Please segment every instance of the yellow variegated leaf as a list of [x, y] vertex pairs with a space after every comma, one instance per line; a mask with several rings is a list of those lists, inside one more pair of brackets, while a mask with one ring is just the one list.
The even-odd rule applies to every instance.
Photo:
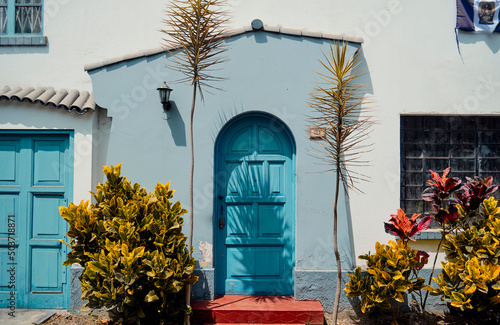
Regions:
[[400, 284], [402, 285], [398, 285], [396, 288], [396, 291], [401, 292], [407, 291], [410, 288], [408, 287], [410, 286], [406, 285]]
[[476, 283], [477, 287], [478, 290], [484, 293], [487, 293], [488, 291], [488, 286], [487, 288], [486, 284], [479, 282], [480, 283]]
[[386, 280], [391, 280], [391, 275], [388, 273], [384, 271], [381, 271], [382, 277]]
[[158, 300], [159, 298], [154, 291], [155, 290], [151, 290], [146, 296], [144, 300], [144, 301], [148, 302], [152, 302]]
[[473, 294], [476, 290], [476, 284], [472, 283], [470, 286], [466, 286], [464, 292], [466, 294]]
[[465, 301], [465, 297], [462, 293], [454, 291], [452, 291], [451, 294], [453, 298], [457, 301], [463, 302]]
[[400, 271], [396, 271], [393, 277], [393, 280], [399, 280], [404, 278]]
[[499, 294], [495, 296], [491, 298], [490, 298], [492, 302], [496, 304], [500, 304], [500, 294]]
[[398, 292], [396, 297], [394, 299], [399, 302], [404, 303], [404, 299], [402, 293], [400, 292]]

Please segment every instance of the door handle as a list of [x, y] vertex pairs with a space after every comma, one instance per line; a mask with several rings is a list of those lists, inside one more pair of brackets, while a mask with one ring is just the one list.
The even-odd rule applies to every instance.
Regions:
[[224, 218], [219, 218], [219, 229], [222, 229], [220, 230], [224, 229], [225, 225], [225, 223]]

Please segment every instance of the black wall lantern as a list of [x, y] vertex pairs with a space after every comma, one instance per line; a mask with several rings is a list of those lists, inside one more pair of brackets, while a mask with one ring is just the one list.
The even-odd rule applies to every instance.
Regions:
[[161, 103], [163, 106], [164, 111], [168, 111], [170, 108], [170, 100], [169, 100], [171, 92], [173, 91], [166, 83], [165, 81], [164, 84], [160, 87], [156, 89], [160, 92], [159, 93]]

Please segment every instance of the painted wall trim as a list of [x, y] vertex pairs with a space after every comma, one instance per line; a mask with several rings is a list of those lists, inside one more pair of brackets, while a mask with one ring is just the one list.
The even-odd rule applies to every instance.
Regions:
[[[280, 26], [270, 26], [264, 24], [262, 28], [258, 30], [273, 33], [291, 36], [325, 39], [343, 41], [361, 44], [365, 41], [360, 37], [349, 36], [345, 34], [333, 34], [318, 32], [296, 29], [287, 28]], [[158, 47], [130, 53], [123, 55], [84, 65], [84, 70], [88, 72], [92, 70], [103, 68], [110, 65], [143, 57], [147, 57], [163, 53], [166, 51], [176, 50], [173, 48], [160, 46]], [[251, 25], [250, 25], [229, 31], [228, 36], [229, 38], [250, 32], [255, 32]]]

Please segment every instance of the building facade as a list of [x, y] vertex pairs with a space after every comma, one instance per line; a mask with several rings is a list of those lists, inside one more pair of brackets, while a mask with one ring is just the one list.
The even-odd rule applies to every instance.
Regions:
[[[200, 279], [193, 291], [197, 299], [210, 299], [216, 294], [269, 294], [292, 295], [297, 299], [319, 299], [327, 309], [332, 305], [337, 270], [333, 250], [333, 215], [334, 177], [314, 154], [318, 142], [309, 138], [308, 119], [312, 112], [306, 102], [322, 68], [318, 60], [338, 41], [349, 41], [349, 54], [359, 53], [366, 73], [359, 81], [369, 87], [365, 95], [375, 102], [374, 118], [377, 122], [369, 138], [374, 147], [364, 156], [370, 163], [356, 171], [371, 177], [371, 182], [359, 184], [364, 194], [341, 195], [339, 242], [344, 274], [365, 263], [356, 257], [374, 249], [375, 243], [393, 239], [384, 232], [383, 224], [401, 205], [410, 212], [421, 213], [426, 209], [418, 203], [429, 169], [441, 170], [449, 166], [460, 175], [497, 175], [500, 69], [499, 64], [500, 35], [455, 32], [456, 1], [325, 1], [303, 2], [231, 0], [229, 6], [232, 18], [227, 57], [218, 74], [225, 79], [215, 85], [223, 90], [206, 92], [195, 113], [195, 193], [194, 254]], [[67, 250], [58, 240], [64, 237], [67, 226], [56, 210], [58, 206], [91, 199], [89, 192], [103, 179], [102, 166], [123, 163], [122, 174], [152, 191], [156, 183], [170, 181], [177, 194], [173, 197], [187, 207], [189, 198], [189, 124], [191, 85], [172, 82], [181, 75], [165, 67], [169, 60], [162, 47], [165, 1], [149, 1], [145, 4], [127, 0], [73, 2], [60, 0], [0, 1], [0, 137], [0, 307], [9, 307], [9, 249], [16, 252], [16, 307], [21, 308], [79, 308], [78, 267], [62, 268]], [[156, 90], [165, 81], [173, 88], [171, 109], [164, 113]], [[434, 253], [437, 245], [433, 231], [425, 233], [417, 243], [418, 248]]]

